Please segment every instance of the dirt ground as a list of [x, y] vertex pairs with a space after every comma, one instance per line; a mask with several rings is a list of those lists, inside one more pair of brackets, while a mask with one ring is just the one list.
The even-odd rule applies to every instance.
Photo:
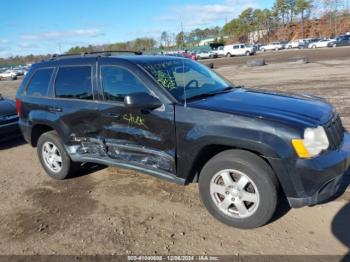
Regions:
[[[52, 181], [45, 173], [41, 167], [36, 155], [36, 150], [21, 141], [14, 141], [1, 145], [0, 152], [0, 254], [72, 254], [76, 255], [95, 254], [214, 254], [218, 255], [227, 254], [331, 254], [344, 255], [348, 253], [350, 248], [350, 192], [346, 191], [343, 195], [334, 201], [323, 205], [291, 210], [285, 210], [271, 223], [258, 229], [248, 231], [231, 228], [220, 223], [210, 216], [200, 201], [196, 184], [185, 187], [173, 184], [136, 172], [123, 169], [107, 168], [90, 165], [74, 178], [64, 181]], [[348, 58], [340, 57], [330, 60], [328, 56], [308, 64], [301, 64], [278, 61], [263, 67], [249, 68], [241, 64], [222, 65], [216, 70], [236, 84], [257, 88], [271, 89], [298, 93], [305, 92], [324, 97], [334, 104], [339, 112], [346, 127], [350, 130], [350, 48]], [[0, 92], [6, 96], [13, 97], [20, 81], [0, 81]]]

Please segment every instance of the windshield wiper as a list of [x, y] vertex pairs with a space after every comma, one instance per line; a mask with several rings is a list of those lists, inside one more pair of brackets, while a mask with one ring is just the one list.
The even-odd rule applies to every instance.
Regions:
[[224, 93], [229, 91], [233, 89], [235, 89], [235, 87], [231, 86], [229, 86], [223, 89], [212, 91], [213, 92], [204, 93], [187, 98], [187, 100], [192, 100], [204, 98], [217, 95], [218, 94]]

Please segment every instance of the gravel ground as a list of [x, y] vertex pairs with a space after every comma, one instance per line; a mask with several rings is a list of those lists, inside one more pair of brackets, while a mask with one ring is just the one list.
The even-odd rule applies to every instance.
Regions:
[[[246, 231], [228, 227], [220, 223], [210, 216], [200, 202], [196, 183], [186, 187], [168, 183], [140, 173], [123, 169], [109, 168], [90, 165], [74, 178], [64, 181], [54, 181], [47, 177], [40, 165], [36, 155], [36, 150], [21, 141], [12, 141], [0, 146], [0, 249], [0, 254], [176, 254], [299, 254], [333, 254], [344, 255], [350, 251], [350, 227], [348, 221], [350, 214], [350, 193], [346, 192], [335, 201], [317, 206], [291, 210], [285, 209], [270, 224], [258, 229]], [[346, 127], [350, 129], [350, 53], [346, 60], [341, 52], [340, 56], [329, 60], [327, 55], [309, 64], [283, 63], [277, 61], [266, 66], [252, 69], [239, 63], [223, 64], [216, 70], [235, 83], [252, 87], [300, 93], [305, 92], [322, 96], [334, 103], [342, 118]], [[13, 98], [20, 81], [0, 81], [0, 93]], [[224, 62], [234, 61], [235, 57]]]

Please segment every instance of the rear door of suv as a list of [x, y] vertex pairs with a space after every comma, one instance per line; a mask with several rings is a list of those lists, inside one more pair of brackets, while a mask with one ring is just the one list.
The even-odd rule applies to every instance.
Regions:
[[53, 99], [52, 111], [54, 111], [57, 116], [57, 126], [61, 132], [61, 136], [65, 144], [79, 142], [87, 137], [95, 137], [99, 132], [99, 127], [96, 123], [96, 119], [98, 118], [97, 107], [97, 95], [95, 91], [96, 81], [96, 58], [79, 58], [75, 59], [62, 59], [59, 63], [53, 83], [52, 95]]
[[139, 167], [172, 175], [175, 173], [175, 153], [176, 149], [175, 144], [174, 105], [170, 103], [153, 110], [142, 110], [134, 108], [125, 107], [124, 102], [124, 97], [133, 93], [147, 93], [159, 98], [158, 94], [151, 89], [152, 81], [146, 77], [144, 72], [135, 65], [120, 59], [100, 58], [98, 71], [99, 79], [99, 85], [102, 99], [99, 105], [101, 133], [100, 134], [106, 144], [109, 158], [116, 163], [120, 163]]

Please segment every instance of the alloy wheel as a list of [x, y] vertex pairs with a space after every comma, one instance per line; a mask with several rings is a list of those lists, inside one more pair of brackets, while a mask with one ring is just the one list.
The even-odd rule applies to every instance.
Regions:
[[229, 169], [225, 169], [227, 170], [222, 170], [214, 175], [210, 183], [210, 194], [213, 201], [218, 209], [225, 214], [231, 217], [238, 218], [245, 218], [253, 215], [259, 206], [260, 198], [258, 190], [255, 184], [249, 177], [249, 176], [237, 170]]
[[62, 169], [62, 159], [61, 154], [57, 146], [51, 142], [45, 142], [42, 147], [42, 156], [45, 164], [51, 171], [55, 173], [59, 173]]

